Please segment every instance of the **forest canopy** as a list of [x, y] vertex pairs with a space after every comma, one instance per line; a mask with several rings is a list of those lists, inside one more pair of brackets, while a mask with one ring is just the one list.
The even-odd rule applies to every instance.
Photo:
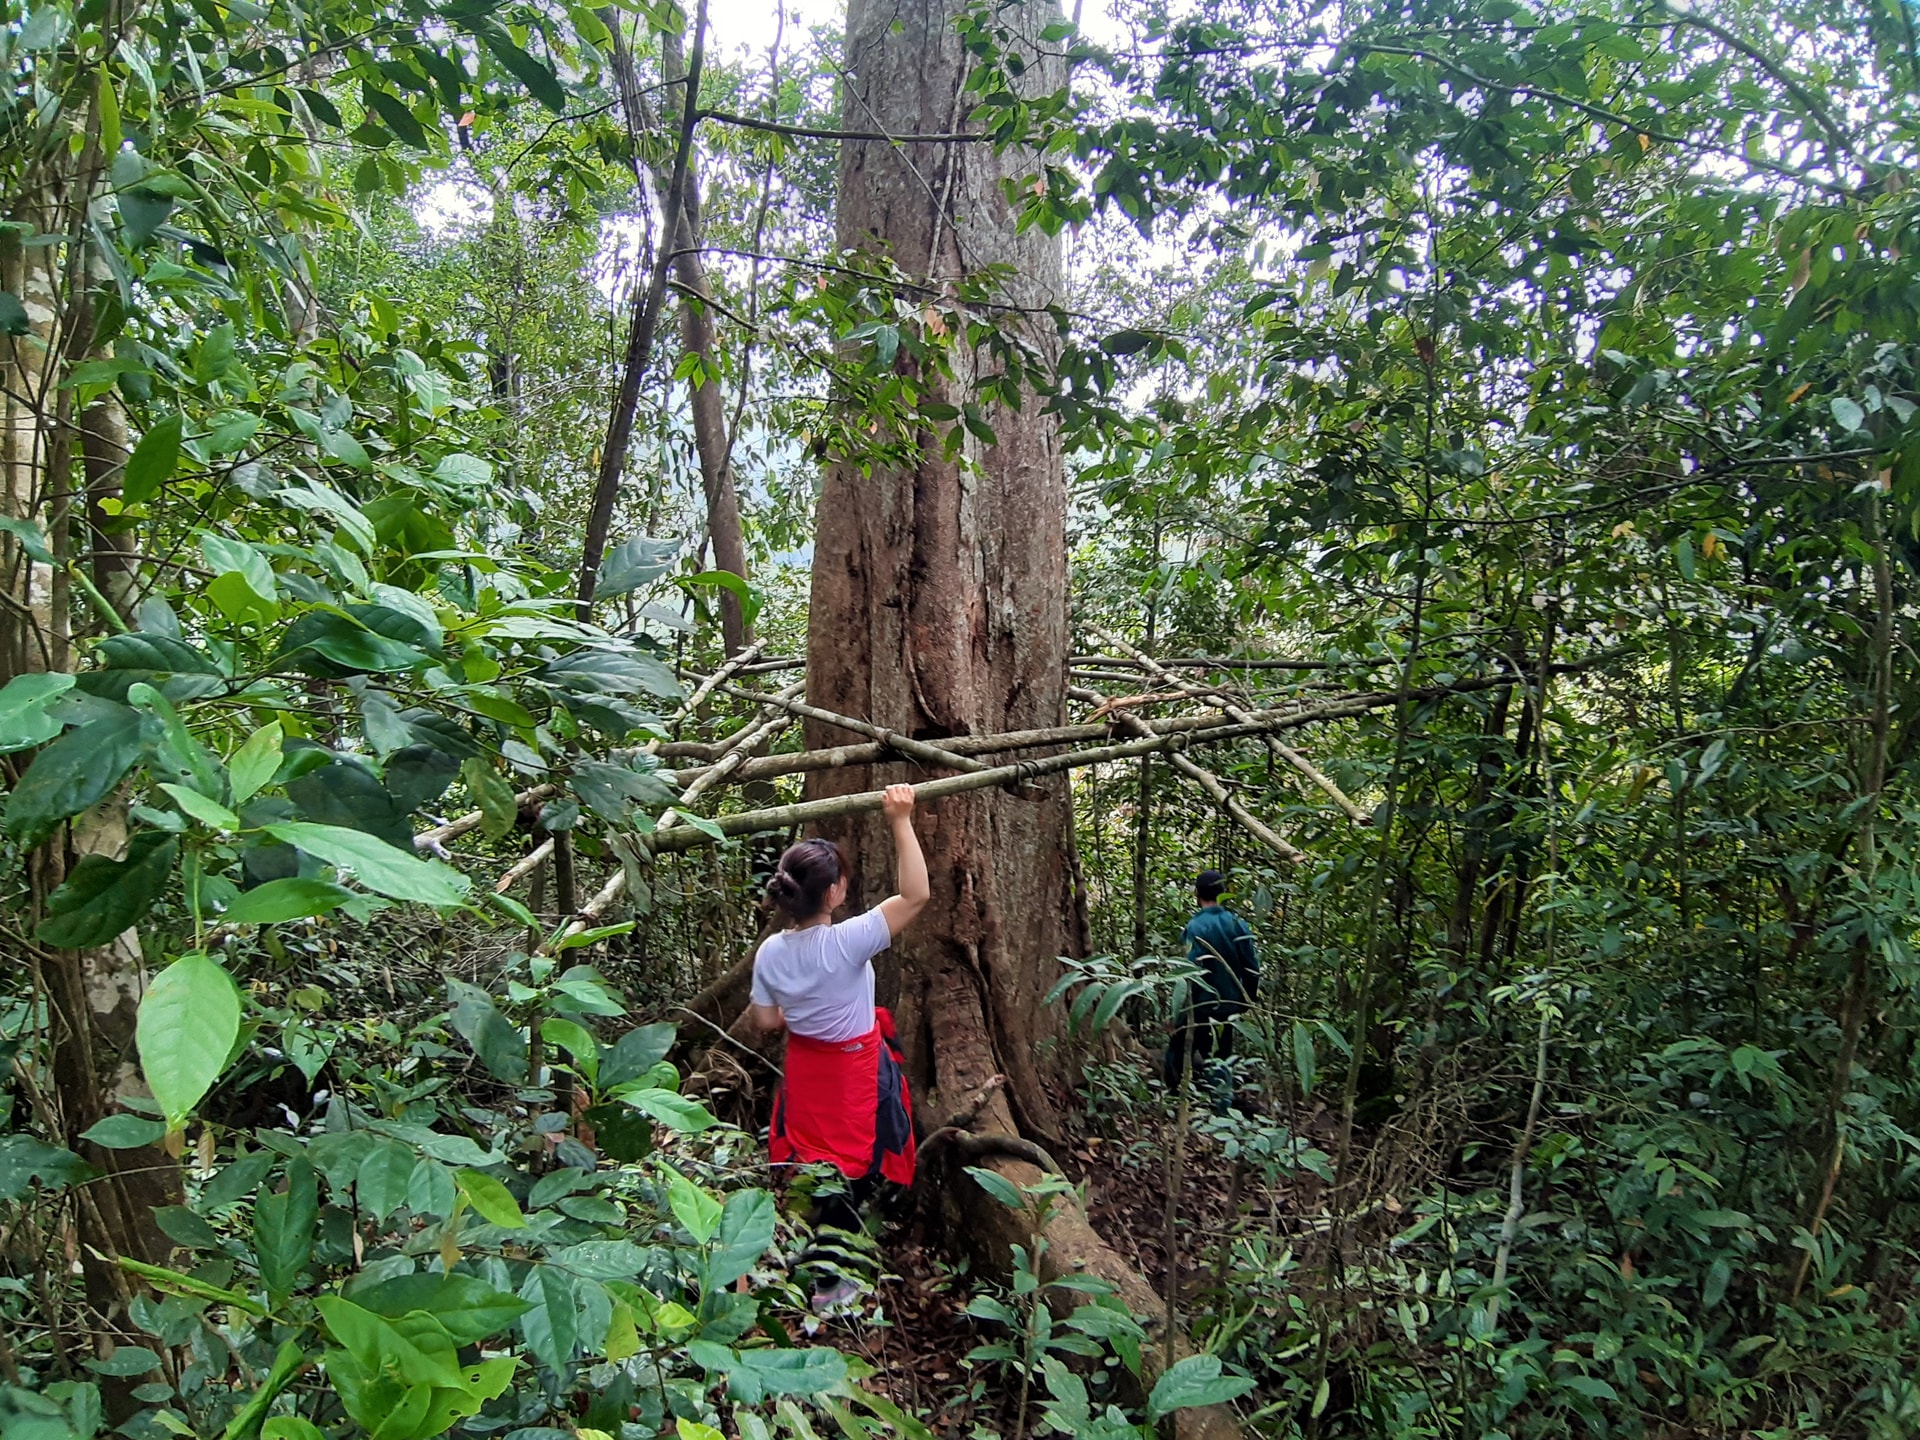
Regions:
[[[1908, 1436], [1920, 1419], [1920, 1033], [1916, 845], [1920, 37], [1902, 0], [1355, 3], [955, 0], [772, 16], [765, 47], [740, 45], [721, 9], [637, 0], [0, 0], [0, 1436], [297, 1440], [783, 1436]], [[858, 1236], [808, 1220], [833, 1177], [775, 1174], [764, 1149], [781, 1044], [742, 1022], [769, 869], [801, 835], [841, 844], [856, 914], [893, 885], [881, 790], [913, 783], [932, 892], [925, 915], [873, 963], [920, 1128], [921, 1177]], [[1186, 929], [1205, 869], [1251, 931], [1259, 978], [1247, 1007], [1219, 1010]], [[823, 1318], [802, 1289], [808, 1265], [845, 1278], [856, 1299]]]

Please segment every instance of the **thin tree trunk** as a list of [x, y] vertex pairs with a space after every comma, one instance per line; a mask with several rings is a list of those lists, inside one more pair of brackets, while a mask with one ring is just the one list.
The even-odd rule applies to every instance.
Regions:
[[[662, 215], [676, 215], [669, 246], [675, 283], [681, 292], [679, 311], [683, 348], [701, 361], [691, 386], [690, 405], [716, 569], [748, 579], [749, 573], [724, 401], [718, 379], [720, 372], [713, 319], [713, 299], [700, 248], [703, 236], [702, 205], [697, 165], [690, 153], [677, 187], [671, 167], [656, 163], [650, 171]], [[613, 35], [614, 65], [631, 134], [652, 127], [652, 121], [616, 11], [609, 8], [600, 13]], [[688, 108], [696, 104], [678, 33], [662, 35], [662, 74], [669, 100], [666, 112], [678, 131], [685, 129]], [[752, 631], [738, 597], [723, 590], [720, 601], [724, 653], [731, 658], [752, 643]]]
[[[1887, 773], [1891, 727], [1894, 608], [1891, 569], [1883, 523], [1881, 490], [1877, 485], [1869, 488], [1865, 529], [1873, 554], [1875, 619], [1870, 652], [1873, 693], [1870, 731], [1861, 789], [1870, 802], [1862, 813], [1857, 838], [1857, 853], [1869, 905], [1877, 898], [1877, 818]], [[1813, 1254], [1833, 1202], [1845, 1161], [1846, 1135], [1842, 1117], [1866, 1016], [1872, 1002], [1871, 954], [1864, 935], [1854, 942], [1841, 1016], [1842, 1036], [1830, 1088], [1825, 1127], [1831, 1141], [1820, 1194], [1807, 1226], [1808, 1244], [1801, 1251], [1788, 1302], [1797, 1303], [1811, 1269]]]
[[[691, 157], [693, 131], [698, 119], [697, 103], [685, 107], [665, 202], [657, 252], [647, 286], [635, 288], [632, 319], [619, 385], [610, 414], [599, 467], [589, 507], [576, 586], [577, 611], [582, 622], [589, 620], [600, 567], [604, 558], [638, 406], [640, 390], [651, 357], [679, 223], [677, 197], [681, 194]], [[694, 38], [685, 89], [696, 97], [703, 69], [707, 0], [699, 0], [694, 27]]]

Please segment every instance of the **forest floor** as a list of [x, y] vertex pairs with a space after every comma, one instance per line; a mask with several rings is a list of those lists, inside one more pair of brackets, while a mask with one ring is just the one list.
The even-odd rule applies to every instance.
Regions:
[[[1013, 1433], [1018, 1387], [1005, 1383], [994, 1365], [968, 1361], [970, 1351], [994, 1337], [993, 1329], [967, 1315], [968, 1301], [982, 1289], [1002, 1288], [970, 1273], [930, 1205], [921, 1204], [909, 1214], [885, 1222], [879, 1238], [886, 1269], [871, 1295], [856, 1310], [823, 1326], [821, 1335], [876, 1367], [872, 1385], [909, 1411], [924, 1417], [942, 1440], [959, 1440], [983, 1426], [988, 1432]], [[1168, 1286], [1168, 1196], [1175, 1131], [1173, 1116], [1145, 1107], [1129, 1111], [1126, 1140], [1093, 1133], [1070, 1133], [1064, 1162], [1084, 1189], [1089, 1219], [1107, 1242], [1162, 1295]], [[1235, 1167], [1218, 1138], [1190, 1130], [1184, 1154], [1173, 1233], [1188, 1240], [1178, 1257], [1180, 1309], [1186, 1320], [1211, 1309], [1222, 1246], [1240, 1224], [1273, 1224], [1290, 1207], [1287, 1194], [1274, 1196], [1235, 1178]]]

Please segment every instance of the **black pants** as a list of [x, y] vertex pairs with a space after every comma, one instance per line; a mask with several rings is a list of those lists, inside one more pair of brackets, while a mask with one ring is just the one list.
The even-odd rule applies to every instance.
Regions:
[[830, 1228], [853, 1234], [863, 1230], [862, 1210], [879, 1190], [883, 1180], [877, 1173], [855, 1180], [849, 1180], [829, 1191], [816, 1191], [813, 1198], [815, 1229]]
[[1228, 1058], [1233, 1054], [1235, 1032], [1231, 1016], [1203, 1016], [1191, 1008], [1173, 1031], [1164, 1058], [1163, 1076], [1169, 1089], [1178, 1089], [1184, 1077], [1188, 1050], [1191, 1045], [1195, 1077], [1199, 1077], [1207, 1060]]

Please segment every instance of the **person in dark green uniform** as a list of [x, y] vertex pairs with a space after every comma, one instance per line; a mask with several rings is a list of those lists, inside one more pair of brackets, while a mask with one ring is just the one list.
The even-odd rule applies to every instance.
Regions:
[[1224, 1059], [1232, 1053], [1234, 1019], [1248, 1008], [1258, 993], [1259, 966], [1252, 932], [1243, 920], [1218, 902], [1228, 883], [1220, 872], [1208, 869], [1196, 876], [1195, 889], [1200, 908], [1184, 930], [1188, 961], [1203, 972], [1190, 983], [1187, 1005], [1178, 1020], [1165, 1055], [1164, 1070], [1167, 1087], [1177, 1089], [1184, 1081], [1191, 1046], [1193, 1075], [1206, 1085], [1215, 1114], [1225, 1114], [1233, 1097], [1231, 1071]]

